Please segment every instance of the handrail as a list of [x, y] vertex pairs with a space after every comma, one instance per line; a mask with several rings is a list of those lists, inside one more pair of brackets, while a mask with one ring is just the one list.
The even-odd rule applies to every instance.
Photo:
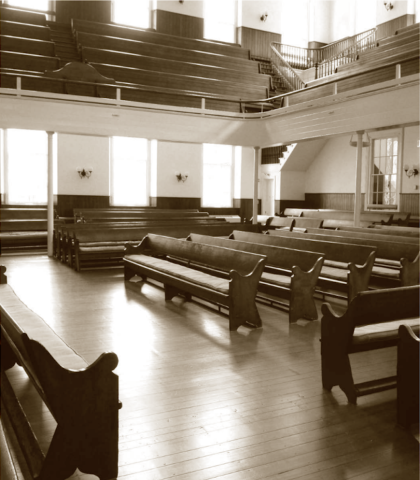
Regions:
[[316, 78], [321, 78], [333, 74], [339, 66], [345, 64], [353, 62], [357, 60], [359, 54], [362, 52], [375, 47], [376, 43], [376, 28], [365, 31], [355, 37], [359, 37], [357, 41], [352, 45], [335, 56], [319, 64], [316, 73]]
[[299, 90], [305, 88], [306, 85], [297, 73], [292, 67], [283, 57], [279, 52], [274, 45], [277, 42], [272, 42], [271, 47], [271, 59], [274, 70], [276, 73], [287, 86], [291, 90]]

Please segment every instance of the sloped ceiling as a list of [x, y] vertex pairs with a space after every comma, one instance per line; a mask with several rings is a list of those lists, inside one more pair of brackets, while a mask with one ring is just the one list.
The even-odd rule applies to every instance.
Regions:
[[318, 139], [304, 142], [297, 143], [294, 149], [287, 159], [282, 168], [281, 171], [306, 171], [311, 163], [317, 156], [329, 139], [327, 138]]

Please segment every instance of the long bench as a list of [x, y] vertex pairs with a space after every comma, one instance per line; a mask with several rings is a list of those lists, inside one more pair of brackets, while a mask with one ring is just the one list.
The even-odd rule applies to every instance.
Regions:
[[419, 423], [419, 364], [420, 340], [411, 327], [406, 325], [399, 326], [399, 334], [397, 360], [397, 424], [407, 429], [412, 423]]
[[177, 60], [157, 58], [138, 54], [108, 50], [104, 47], [100, 48], [81, 47], [82, 61], [97, 64], [107, 64], [125, 67], [129, 67], [166, 74], [179, 74], [204, 78], [215, 79], [243, 84], [259, 86], [270, 88], [271, 84], [271, 76], [232, 69], [231, 67], [223, 67], [210, 65], [206, 65], [202, 60], [200, 63], [192, 63], [185, 60]]
[[376, 248], [376, 259], [371, 273], [372, 279], [378, 281], [383, 279], [382, 285], [395, 286], [410, 286], [419, 284], [419, 245], [399, 242], [392, 242], [387, 239], [378, 240], [371, 237], [357, 238], [351, 238], [344, 236], [340, 236], [340, 232], [335, 232], [324, 231], [324, 233], [309, 233], [277, 231], [276, 234], [294, 238], [315, 240], [333, 242], [340, 244], [369, 245]]
[[46, 15], [41, 13], [31, 12], [13, 8], [14, 7], [8, 7], [4, 6], [0, 6], [0, 18], [3, 20], [20, 23], [34, 25], [46, 26]]
[[[82, 472], [95, 475], [104, 480], [116, 478], [118, 474], [118, 411], [121, 405], [118, 399], [118, 376], [112, 372], [118, 364], [118, 359], [115, 353], [104, 353], [90, 366], [75, 352], [37, 315], [26, 306], [16, 295], [10, 286], [2, 282], [0, 286], [0, 301], [2, 344], [2, 370], [1, 374], [2, 400], [33, 477], [47, 479], [65, 479], [72, 475], [77, 468]], [[42, 451], [5, 372], [17, 363], [23, 367], [29, 379], [58, 424], [46, 456]], [[6, 279], [2, 267], [2, 280]]]
[[55, 57], [55, 46], [54, 42], [35, 39], [22, 38], [13, 36], [5, 35], [4, 32], [1, 32], [0, 39], [1, 51], [17, 52], [31, 54], [40, 55], [48, 57]]
[[[411, 326], [418, 336], [419, 330], [419, 302], [420, 286], [389, 289], [361, 292], [353, 299], [344, 315], [336, 315], [328, 303], [322, 304], [321, 335], [322, 377], [323, 388], [329, 391], [337, 384], [346, 395], [350, 403], [356, 403], [359, 396], [386, 390], [396, 386], [396, 376], [355, 384], [353, 378], [350, 362], [349, 355], [353, 353], [368, 351], [397, 345], [399, 328], [402, 324]], [[416, 362], [418, 364], [418, 356]]]
[[[302, 217], [313, 218], [320, 218], [326, 220], [334, 219], [337, 220], [347, 220], [354, 221], [354, 212], [347, 211], [329, 210], [302, 210]], [[386, 225], [390, 225], [394, 214], [369, 212], [364, 212], [360, 214], [360, 220], [365, 222], [376, 223]]]
[[[253, 327], [262, 327], [262, 322], [255, 301], [259, 281], [266, 262], [266, 257], [259, 255], [218, 247], [198, 244], [186, 241], [157, 235], [148, 234], [137, 247], [127, 245], [124, 257], [124, 277], [126, 282], [137, 274], [145, 282], [148, 277], [164, 284], [165, 294], [165, 300], [170, 300], [178, 294], [184, 294], [188, 300], [195, 296], [229, 308], [229, 331], [235, 331], [242, 325]], [[183, 265], [178, 265], [167, 260], [166, 256], [173, 256], [187, 261], [198, 262], [229, 272], [229, 279], [224, 279], [211, 274], [198, 271]]]
[[307, 228], [305, 233], [334, 235], [350, 238], [369, 238], [382, 241], [397, 242], [419, 245], [419, 237], [410, 237], [398, 235], [388, 235], [378, 234], [378, 229], [367, 228], [363, 229], [359, 228], [354, 231], [352, 230], [346, 230], [342, 229], [333, 231], [321, 228]]
[[[58, 57], [21, 53], [1, 50], [1, 65], [2, 69], [6, 68], [11, 69], [17, 69], [25, 71], [38, 72], [44, 72], [47, 70], [55, 70], [59, 68], [60, 64], [60, 60]], [[3, 87], [3, 80], [2, 85]]]
[[258, 63], [252, 60], [211, 53], [200, 50], [194, 50], [166, 45], [162, 45], [135, 40], [131, 39], [119, 38], [115, 36], [101, 35], [77, 31], [75, 33], [76, 41], [80, 48], [87, 47], [111, 50], [171, 60], [177, 60], [185, 62], [190, 62], [227, 68], [250, 73], [259, 73]]
[[374, 226], [374, 228], [368, 228], [349, 226], [343, 226], [339, 228], [338, 227], [337, 231], [362, 232], [360, 233], [367, 232], [371, 232], [377, 235], [386, 236], [384, 237], [391, 236], [396, 236], [416, 238], [418, 239], [420, 236], [420, 229], [413, 229], [413, 231], [409, 231], [407, 232], [405, 228], [391, 228], [393, 229], [383, 227], [379, 228], [379, 227]]
[[25, 23], [21, 23], [14, 21], [8, 21], [2, 18], [1, 17], [0, 24], [0, 30], [2, 35], [7, 35], [24, 38], [35, 39], [39, 40], [50, 41], [50, 28], [46, 26], [36, 25], [32, 25]]
[[213, 41], [189, 38], [159, 33], [148, 30], [137, 28], [126, 27], [114, 24], [108, 24], [76, 19], [72, 19], [72, 27], [73, 31], [91, 33], [102, 35], [135, 40], [156, 44], [207, 52], [220, 55], [224, 55], [235, 58], [250, 59], [250, 53], [248, 49], [244, 49], [237, 45], [230, 45]]
[[[319, 285], [326, 286], [329, 290], [332, 286], [335, 290], [344, 290], [347, 294], [346, 298], [350, 301], [357, 293], [368, 289], [370, 276], [374, 262], [376, 249], [375, 247], [354, 245], [350, 244], [340, 244], [333, 242], [325, 242], [308, 239], [292, 238], [277, 235], [280, 231], [267, 231], [267, 235], [235, 231], [232, 233], [231, 238], [238, 240], [307, 251], [314, 252], [325, 255], [324, 263], [329, 262], [335, 262], [339, 264], [338, 266], [325, 265], [322, 267], [319, 279]], [[330, 292], [322, 291], [323, 294], [334, 295]]]
[[[74, 240], [74, 268], [78, 271], [84, 268], [90, 268], [100, 266], [104, 266], [121, 265], [122, 260], [124, 253], [124, 245], [128, 242], [135, 244], [139, 243], [147, 234], [152, 233], [177, 238], [186, 238], [191, 233], [199, 233], [214, 236], [229, 236], [232, 232], [233, 226], [226, 222], [216, 224], [212, 224], [164, 226], [163, 225], [121, 229], [93, 229], [88, 231], [84, 230], [78, 231]], [[260, 231], [259, 225], [243, 224], [235, 224], [234, 228], [238, 230], [253, 231]], [[72, 260], [67, 261], [73, 264]], [[71, 258], [71, 253], [67, 255]]]
[[[195, 234], [190, 234], [187, 240], [197, 243], [227, 248], [267, 256], [266, 268], [261, 277], [258, 288], [259, 292], [270, 294], [287, 299], [290, 303], [278, 302], [282, 307], [286, 307], [289, 313], [289, 322], [294, 323], [301, 318], [316, 320], [318, 315], [313, 295], [323, 263], [324, 255], [305, 251], [283, 248], [260, 244]], [[204, 262], [200, 260], [196, 268], [201, 268]]]

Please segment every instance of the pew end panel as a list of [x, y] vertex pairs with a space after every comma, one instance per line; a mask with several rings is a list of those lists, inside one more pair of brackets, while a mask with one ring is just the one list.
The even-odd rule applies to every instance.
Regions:
[[368, 289], [370, 278], [375, 260], [376, 254], [375, 250], [369, 254], [369, 255], [364, 265], [359, 266], [354, 263], [349, 263], [348, 266], [349, 271], [348, 276], [348, 303], [360, 292], [369, 290]]
[[[64, 479], [72, 475], [77, 468], [84, 473], [96, 475], [103, 480], [109, 480], [118, 476], [118, 411], [122, 406], [118, 399], [118, 376], [112, 372], [118, 364], [118, 356], [114, 353], [104, 353], [93, 363], [89, 365], [71, 349], [45, 324], [43, 320], [25, 306], [8, 286], [4, 285], [0, 291], [0, 298], [2, 345], [2, 400], [25, 458], [33, 477], [41, 480]], [[15, 394], [5, 372], [16, 363], [23, 367], [29, 379], [58, 423], [46, 456], [41, 450], [24, 411]], [[30, 326], [31, 337], [20, 325]], [[41, 339], [43, 343], [31, 338], [33, 334]], [[19, 324], [14, 318], [18, 318]]]
[[419, 273], [419, 261], [420, 253], [413, 262], [403, 257], [400, 261], [402, 267], [400, 271], [400, 276], [401, 286], [412, 286], [420, 284]]
[[326, 303], [322, 305], [321, 334], [322, 380], [323, 388], [329, 391], [337, 384], [346, 395], [349, 403], [357, 404], [357, 397], [394, 388], [397, 384], [395, 376], [355, 384], [353, 379], [349, 354], [397, 346], [398, 337], [398, 329], [401, 324], [410, 325], [418, 334], [419, 330], [419, 300], [420, 286], [402, 287], [390, 289], [361, 292], [353, 299], [344, 315], [340, 316], [336, 315], [330, 305]]
[[397, 359], [397, 424], [404, 428], [409, 428], [411, 424], [419, 422], [419, 363], [420, 341], [419, 337], [415, 335], [411, 327], [402, 324], [399, 328], [399, 335]]

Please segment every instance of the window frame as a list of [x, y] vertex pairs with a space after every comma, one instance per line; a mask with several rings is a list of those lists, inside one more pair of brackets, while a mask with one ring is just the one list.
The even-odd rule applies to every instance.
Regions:
[[[404, 130], [400, 127], [399, 129], [385, 130], [370, 132], [369, 131], [370, 143], [367, 166], [365, 205], [365, 210], [373, 211], [377, 210], [395, 212], [400, 210], [400, 196], [402, 189], [403, 148], [404, 136]], [[398, 144], [396, 182], [396, 201], [395, 205], [377, 204], [371, 203], [372, 189], [372, 181], [374, 158], [374, 140], [388, 139], [387, 138], [398, 138]]]

